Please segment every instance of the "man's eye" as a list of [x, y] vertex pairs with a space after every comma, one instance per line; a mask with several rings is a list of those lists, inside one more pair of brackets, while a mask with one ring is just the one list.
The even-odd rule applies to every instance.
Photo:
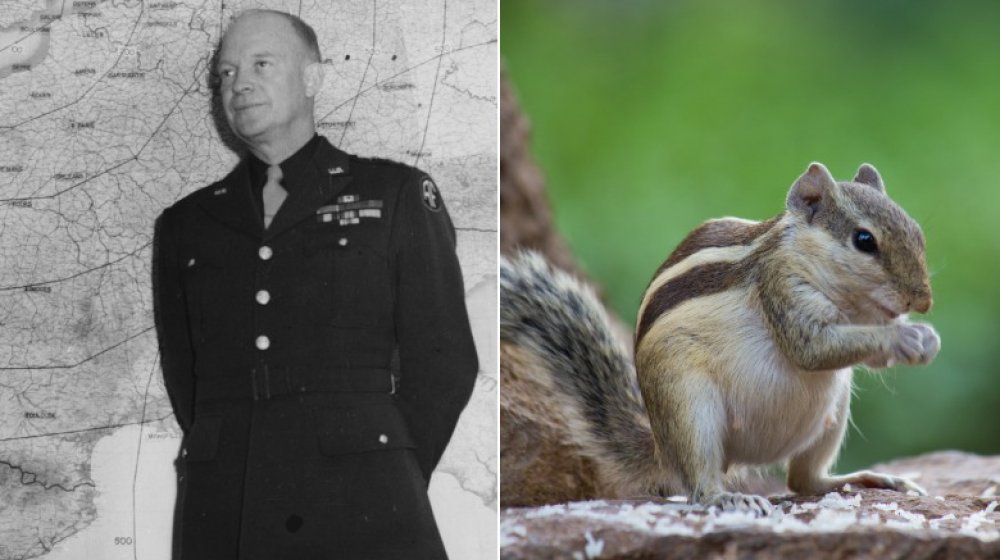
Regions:
[[232, 76], [234, 72], [230, 69], [223, 69], [225, 70], [221, 70], [218, 74], [221, 78], [228, 78]]
[[270, 65], [271, 64], [267, 61], [257, 61], [255, 65], [259, 68], [263, 68]]

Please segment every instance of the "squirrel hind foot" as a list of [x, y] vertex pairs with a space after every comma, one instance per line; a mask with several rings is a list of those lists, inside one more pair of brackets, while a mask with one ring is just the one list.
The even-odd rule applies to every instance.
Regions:
[[841, 476], [836, 478], [839, 487], [842, 488], [847, 485], [851, 485], [852, 489], [859, 488], [882, 489], [891, 490], [903, 493], [908, 493], [912, 492], [918, 495], [927, 496], [927, 491], [917, 484], [908, 478], [888, 474], [869, 471], [861, 471]]

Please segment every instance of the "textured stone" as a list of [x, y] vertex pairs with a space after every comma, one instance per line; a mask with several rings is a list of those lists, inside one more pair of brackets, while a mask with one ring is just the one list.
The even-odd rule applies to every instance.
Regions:
[[889, 463], [877, 464], [870, 469], [909, 477], [922, 486], [931, 496], [962, 495], [993, 499], [1000, 495], [1000, 457], [984, 457], [956, 451], [941, 451], [912, 458], [902, 459]]
[[[500, 543], [502, 559], [747, 558], [860, 558], [883, 559], [929, 558], [999, 558], [1000, 550], [1000, 503], [982, 485], [994, 485], [1000, 468], [1000, 457], [983, 457], [955, 452], [940, 452], [877, 466], [877, 470], [918, 475], [920, 482], [931, 491], [931, 496], [911, 496], [885, 490], [844, 491], [823, 496], [772, 496], [775, 512], [759, 519], [745, 512], [726, 512], [662, 500], [602, 500], [529, 508], [514, 508], [501, 511]], [[934, 495], [939, 490], [947, 495]]]

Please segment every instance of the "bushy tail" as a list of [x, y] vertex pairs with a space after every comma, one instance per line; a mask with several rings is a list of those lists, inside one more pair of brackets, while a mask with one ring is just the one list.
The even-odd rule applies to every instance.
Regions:
[[574, 439], [597, 464], [604, 483], [619, 496], [661, 493], [652, 435], [647, 414], [636, 386], [634, 366], [630, 355], [614, 335], [612, 323], [592, 290], [567, 273], [550, 267], [538, 253], [525, 252], [510, 260], [500, 257], [500, 340], [527, 350], [542, 367], [541, 375], [553, 386], [567, 416]]

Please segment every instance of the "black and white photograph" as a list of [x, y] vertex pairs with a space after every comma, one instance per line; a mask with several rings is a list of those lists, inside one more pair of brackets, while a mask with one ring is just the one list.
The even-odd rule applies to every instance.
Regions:
[[494, 558], [497, 550], [497, 154], [498, 22], [496, 1], [90, 1], [23, 0], [4, 3], [0, 28], [0, 560], [137, 560]]

